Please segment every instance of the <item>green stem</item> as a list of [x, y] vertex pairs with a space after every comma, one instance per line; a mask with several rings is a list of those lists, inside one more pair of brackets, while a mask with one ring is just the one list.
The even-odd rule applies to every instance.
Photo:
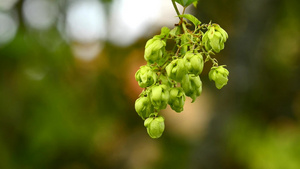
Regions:
[[185, 13], [186, 7], [184, 7], [182, 14], [183, 15]]
[[218, 66], [218, 62], [217, 59], [210, 57], [209, 53], [207, 56], [206, 54], [206, 57], [205, 62], [210, 61], [213, 63], [213, 66]]
[[182, 24], [182, 28], [184, 32], [184, 34], [187, 34], [188, 32], [186, 26], [184, 22], [182, 22], [181, 26]]
[[[175, 2], [175, 0], [172, 0], [172, 3], [175, 10], [178, 16], [180, 15], [180, 13]], [[179, 18], [181, 18], [180, 16]]]

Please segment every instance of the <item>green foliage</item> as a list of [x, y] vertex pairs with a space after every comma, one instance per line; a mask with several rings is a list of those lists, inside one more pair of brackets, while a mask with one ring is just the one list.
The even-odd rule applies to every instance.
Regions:
[[175, 0], [176, 2], [185, 7], [186, 7], [193, 3], [195, 3], [199, 0]]
[[193, 4], [194, 7], [197, 7], [198, 3], [198, 1], [194, 1]]
[[190, 14], [182, 14], [184, 15], [179, 15], [179, 17], [181, 17], [185, 18], [189, 20], [196, 26], [200, 25], [201, 23], [197, 18]]
[[[202, 24], [195, 16], [188, 14], [177, 15], [181, 19], [176, 27], [171, 30], [166, 27], [162, 27], [160, 35], [156, 35], [146, 42], [144, 57], [148, 64], [141, 67], [136, 73], [135, 77], [140, 87], [145, 88], [136, 101], [135, 108], [140, 117], [144, 120], [149, 136], [153, 138], [161, 137], [164, 127], [156, 127], [162, 125], [163, 121], [155, 122], [163, 117], [158, 116], [158, 112], [163, 109], [169, 104], [172, 109], [178, 113], [183, 111], [184, 103], [187, 96], [191, 98], [193, 103], [202, 92], [202, 82], [199, 76], [202, 72], [205, 62], [211, 61], [213, 65], [209, 74], [209, 78], [215, 82], [217, 88], [220, 89], [227, 84], [229, 72], [222, 66], [218, 66], [217, 59], [211, 57], [214, 52], [218, 53], [224, 48], [224, 44], [228, 38], [228, 34], [217, 24]], [[184, 0], [180, 1], [176, 1], [185, 7], [196, 1]], [[194, 29], [190, 31], [189, 26], [183, 18], [190, 20], [194, 25]], [[173, 50], [167, 50], [165, 46], [173, 45]], [[176, 4], [173, 8], [177, 9]], [[168, 42], [173, 41], [173, 43]]]
[[251, 169], [269, 168], [270, 169], [279, 169], [283, 168], [288, 169], [298, 169], [300, 165], [300, 144], [299, 146], [300, 138], [300, 130], [299, 126], [292, 122], [284, 124], [278, 125], [273, 125], [266, 126], [261, 122], [256, 119], [246, 116], [248, 117], [236, 117], [230, 121], [230, 127], [227, 128], [228, 136], [226, 142], [228, 151], [232, 151], [231, 155], [238, 161], [244, 165]]

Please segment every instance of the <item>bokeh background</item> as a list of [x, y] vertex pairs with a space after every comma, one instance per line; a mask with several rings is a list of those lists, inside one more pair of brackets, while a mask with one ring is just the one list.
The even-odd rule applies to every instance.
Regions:
[[146, 64], [143, 59], [144, 47], [147, 40], [159, 32], [162, 26], [173, 27], [178, 21], [170, 0], [4, 0], [0, 0], [0, 169], [7, 169], [194, 169], [300, 169], [300, 163], [300, 39], [300, 1], [296, 0], [200, 0], [197, 8], [191, 7], [186, 11], [195, 15], [204, 23], [211, 21], [219, 24], [230, 34], [225, 49], [216, 56], [220, 64], [226, 64], [230, 72], [228, 85], [219, 91], [207, 77], [208, 65], [201, 76], [204, 85], [202, 94], [193, 105], [187, 99], [183, 113], [176, 113], [169, 108], [161, 113], [166, 118], [166, 130], [161, 138], [154, 140], [148, 136], [142, 120], [134, 111], [134, 103], [141, 91], [134, 78], [135, 73], [141, 65]]

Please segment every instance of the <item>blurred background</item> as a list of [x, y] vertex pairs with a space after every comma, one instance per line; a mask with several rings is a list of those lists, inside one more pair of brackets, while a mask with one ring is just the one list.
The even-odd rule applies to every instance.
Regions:
[[219, 24], [230, 34], [225, 49], [216, 56], [220, 64], [226, 64], [230, 72], [228, 84], [221, 90], [216, 89], [213, 82], [208, 81], [209, 63], [201, 76], [203, 83], [203, 93], [193, 105], [187, 98], [183, 113], [176, 113], [168, 108], [161, 113], [166, 119], [166, 129], [162, 137], [156, 140], [150, 138], [143, 125], [143, 121], [134, 110], [134, 103], [141, 91], [134, 78], [135, 72], [146, 63], [143, 58], [145, 42], [159, 32], [162, 26], [173, 28], [178, 21], [170, 0], [9, 0], [0, 0], [0, 169], [9, 169], [175, 169], [300, 169], [300, 163], [300, 49], [300, 1], [296, 0], [200, 0], [197, 8], [189, 7], [187, 12], [195, 15], [204, 23], [211, 21]]

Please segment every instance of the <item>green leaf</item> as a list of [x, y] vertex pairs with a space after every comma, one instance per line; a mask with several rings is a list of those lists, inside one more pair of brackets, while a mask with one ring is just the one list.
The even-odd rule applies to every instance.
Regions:
[[161, 30], [161, 34], [160, 35], [164, 36], [162, 37], [167, 37], [169, 35], [170, 31], [170, 29], [166, 27], [162, 27]]
[[186, 7], [195, 2], [199, 0], [175, 0], [175, 1], [184, 7]]
[[194, 1], [196, 2], [193, 2], [193, 5], [196, 9], [198, 2], [198, 1]]
[[169, 33], [170, 31], [171, 30], [167, 27], [162, 27], [161, 30], [161, 34], [164, 34], [165, 35]]
[[172, 29], [169, 33], [171, 36], [176, 37], [174, 36], [179, 35], [181, 30], [180, 29], [177, 25], [176, 27]]
[[179, 15], [179, 17], [182, 17], [187, 19], [191, 21], [195, 26], [196, 27], [201, 24], [201, 21], [200, 21], [194, 16], [190, 14], [182, 14], [184, 15]]

